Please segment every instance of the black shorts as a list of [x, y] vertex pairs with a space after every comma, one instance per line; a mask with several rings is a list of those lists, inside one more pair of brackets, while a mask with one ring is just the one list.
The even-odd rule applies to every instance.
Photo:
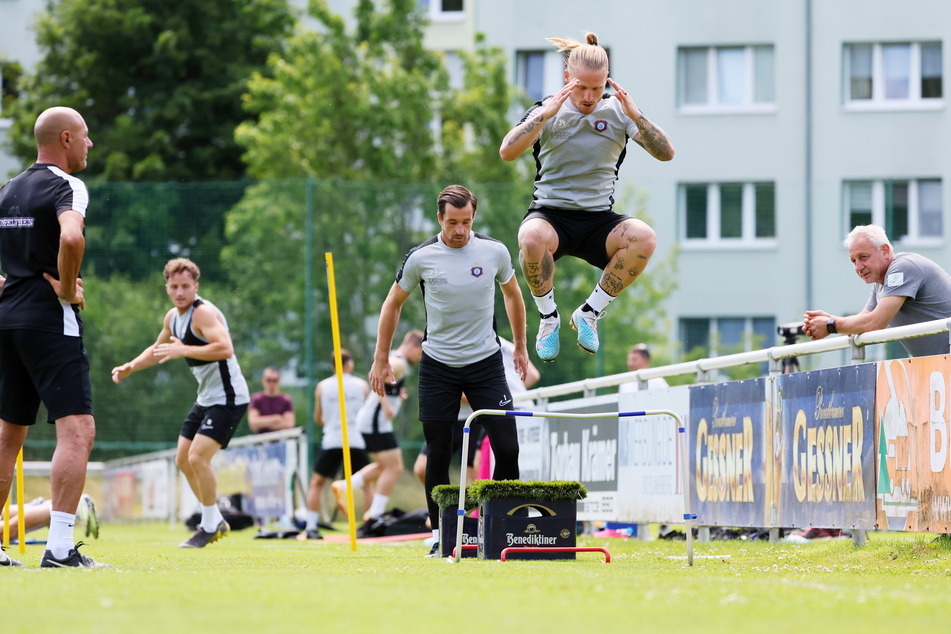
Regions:
[[195, 403], [186, 417], [180, 432], [181, 436], [192, 441], [197, 433], [211, 438], [220, 444], [223, 449], [227, 447], [240, 421], [248, 409], [248, 404], [234, 406], [216, 405], [205, 407]]
[[[314, 467], [314, 472], [328, 479], [335, 478], [343, 465], [343, 448], [332, 448], [330, 449], [322, 449], [316, 460]], [[355, 473], [370, 463], [366, 450], [352, 447], [350, 449], [351, 472]]]
[[[481, 440], [485, 435], [485, 431], [482, 425], [477, 421], [473, 421], [470, 430], [470, 437], [467, 454], [467, 466], [474, 466], [475, 456], [478, 451], [481, 447]], [[464, 420], [460, 420], [453, 426], [452, 449], [453, 455], [461, 451], [463, 436]], [[421, 455], [429, 455], [429, 445], [424, 441], [420, 451]]]
[[376, 432], [378, 433], [363, 434], [363, 438], [366, 446], [367, 453], [375, 453], [395, 449], [399, 447], [395, 434], [392, 432]]
[[50, 423], [69, 415], [93, 414], [88, 358], [81, 338], [37, 330], [13, 329], [0, 331], [0, 419], [18, 425], [27, 426], [35, 423], [40, 401], [46, 406]]
[[522, 220], [523, 225], [527, 220], [535, 218], [543, 219], [551, 225], [558, 237], [558, 246], [553, 256], [556, 261], [564, 255], [578, 257], [603, 270], [610, 260], [607, 254], [606, 243], [608, 236], [617, 225], [633, 217], [611, 211], [588, 211], [564, 209], [539, 208], [529, 210]]
[[501, 350], [486, 358], [463, 367], [451, 367], [431, 358], [424, 351], [419, 366], [419, 420], [424, 423], [443, 422], [454, 425], [458, 418], [461, 398], [464, 392], [472, 409], [498, 409], [513, 410], [512, 395], [507, 384]]

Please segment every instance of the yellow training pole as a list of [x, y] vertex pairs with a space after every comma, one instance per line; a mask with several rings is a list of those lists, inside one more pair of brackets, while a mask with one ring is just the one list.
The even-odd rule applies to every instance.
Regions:
[[325, 256], [327, 267], [330, 311], [336, 371], [341, 418], [344, 472], [347, 488], [348, 521], [350, 536], [351, 550], [355, 552], [357, 548], [354, 500], [352, 482], [352, 467], [350, 457], [345, 393], [344, 388], [338, 312], [337, 307], [332, 253], [326, 251]]
[[25, 524], [25, 502], [24, 485], [25, 477], [23, 465], [23, 451], [21, 447], [16, 460], [17, 474], [18, 527], [18, 550], [20, 554], [26, 553]]

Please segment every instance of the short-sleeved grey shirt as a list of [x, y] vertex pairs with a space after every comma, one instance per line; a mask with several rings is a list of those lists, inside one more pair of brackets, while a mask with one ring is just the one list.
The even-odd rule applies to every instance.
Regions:
[[[541, 207], [598, 211], [612, 210], [614, 190], [620, 166], [626, 154], [627, 141], [638, 132], [636, 125], [624, 112], [618, 99], [605, 96], [591, 114], [583, 114], [567, 99], [558, 113], [544, 124], [541, 134], [534, 147], [537, 171], [532, 209]], [[522, 120], [529, 118], [551, 98], [549, 97], [529, 110]]]
[[[872, 312], [882, 297], [898, 296], [907, 298], [889, 325], [894, 327], [951, 317], [951, 276], [932, 260], [915, 253], [897, 253], [886, 271], [884, 284], [874, 284], [866, 309]], [[911, 356], [949, 354], [949, 334], [943, 334], [902, 340], [901, 342]]]
[[430, 358], [453, 367], [463, 367], [487, 358], [500, 350], [494, 319], [496, 284], [508, 283], [515, 273], [511, 257], [505, 245], [497, 240], [472, 232], [466, 246], [457, 249], [447, 246], [438, 235], [411, 250], [405, 258], [396, 279], [397, 284], [408, 293], [419, 285], [423, 294], [427, 320], [426, 335], [421, 347]]

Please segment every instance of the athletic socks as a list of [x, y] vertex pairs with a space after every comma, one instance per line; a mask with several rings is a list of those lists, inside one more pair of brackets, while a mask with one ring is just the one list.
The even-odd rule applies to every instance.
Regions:
[[355, 491], [363, 487], [365, 483], [364, 478], [362, 473], [358, 472], [351, 476], [351, 483], [354, 490]]
[[541, 296], [532, 295], [540, 314], [544, 316], [548, 316], [557, 313], [557, 306], [554, 299], [554, 287], [549, 292]]
[[73, 528], [75, 523], [75, 514], [71, 514], [63, 512], [51, 511], [50, 516], [50, 527], [47, 539], [47, 550], [57, 559], [61, 560], [66, 558], [70, 550], [74, 548]]
[[319, 511], [314, 511], [308, 510], [306, 516], [306, 523], [305, 530], [313, 530], [318, 528], [319, 518]]
[[[599, 315], [616, 297], [608, 294], [598, 283], [595, 288], [587, 300], [585, 305]], [[581, 310], [585, 310], [584, 306]]]
[[373, 497], [370, 508], [367, 513], [370, 518], [377, 518], [383, 515], [389, 500], [389, 496], [376, 493]]
[[224, 518], [216, 503], [212, 505], [202, 505], [201, 520], [199, 526], [203, 530], [208, 533], [212, 533], [216, 531], [219, 524]]

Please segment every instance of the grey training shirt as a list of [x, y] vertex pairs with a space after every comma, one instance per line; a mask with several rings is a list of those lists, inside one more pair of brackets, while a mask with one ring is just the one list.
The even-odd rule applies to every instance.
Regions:
[[[907, 298], [889, 325], [894, 327], [951, 317], [951, 276], [932, 260], [915, 253], [897, 253], [886, 271], [884, 284], [875, 283], [869, 300], [865, 308], [871, 312], [883, 297], [898, 296]], [[921, 356], [949, 354], [949, 337], [947, 333], [902, 340], [902, 344], [911, 356]]]
[[461, 248], [453, 248], [446, 245], [438, 235], [408, 252], [395, 281], [404, 291], [410, 292], [419, 285], [423, 293], [427, 320], [426, 337], [421, 347], [430, 358], [453, 367], [461, 367], [483, 360], [500, 350], [494, 320], [496, 284], [506, 284], [515, 273], [510, 254], [503, 243], [472, 231], [468, 244]]
[[[537, 171], [532, 209], [542, 207], [596, 211], [612, 210], [614, 190], [620, 166], [626, 154], [626, 144], [638, 131], [634, 122], [625, 114], [619, 100], [613, 97], [604, 97], [598, 104], [593, 112], [587, 115], [580, 113], [568, 99], [557, 114], [546, 122], [533, 150]], [[550, 97], [529, 110], [522, 120], [529, 118], [550, 99]]]

